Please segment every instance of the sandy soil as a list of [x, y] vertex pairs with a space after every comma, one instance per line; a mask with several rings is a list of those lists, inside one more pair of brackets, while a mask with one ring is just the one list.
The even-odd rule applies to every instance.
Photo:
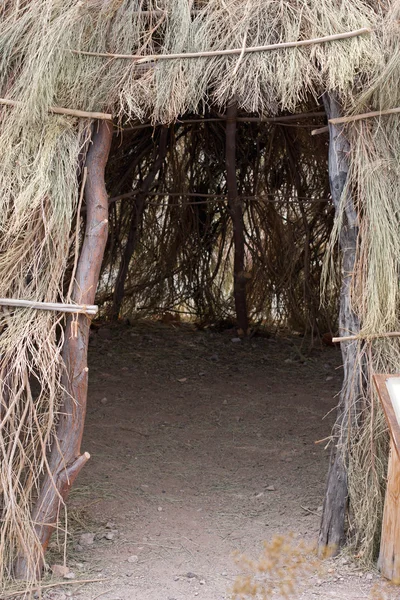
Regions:
[[[181, 326], [141, 324], [133, 327], [103, 328], [92, 335], [90, 349], [90, 387], [87, 426], [82, 450], [91, 452], [92, 458], [80, 476], [71, 499], [71, 538], [68, 565], [77, 579], [105, 578], [103, 582], [54, 588], [44, 596], [51, 599], [104, 600], [221, 600], [230, 598], [230, 589], [241, 568], [233, 559], [234, 550], [255, 558], [262, 552], [263, 542], [278, 534], [289, 534], [310, 544], [315, 543], [321, 512], [329, 451], [315, 441], [328, 437], [334, 416], [332, 411], [341, 380], [340, 353], [336, 348], [318, 348], [305, 361], [299, 351], [301, 338], [254, 338], [247, 342], [234, 341], [232, 332], [221, 334], [197, 331]], [[315, 568], [304, 578], [297, 597], [304, 599], [355, 599], [369, 598], [380, 577], [374, 573], [365, 573], [344, 556]]]

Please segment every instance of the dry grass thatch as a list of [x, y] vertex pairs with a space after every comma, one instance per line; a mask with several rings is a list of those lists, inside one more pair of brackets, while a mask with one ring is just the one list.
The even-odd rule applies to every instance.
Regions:
[[[143, 119], [170, 124], [183, 114], [223, 110], [233, 96], [241, 110], [268, 116], [297, 110], [326, 91], [337, 91], [348, 113], [399, 106], [399, 3], [386, 0], [215, 0], [192, 2], [185, 0], [5, 0], [0, 7], [0, 96], [22, 103], [17, 107], [0, 107], [0, 196], [1, 210], [0, 295], [49, 302], [65, 299], [65, 275], [72, 250], [80, 176], [91, 122], [48, 113], [50, 106], [112, 113], [120, 126]], [[3, 310], [0, 320], [1, 425], [0, 438], [0, 586], [13, 577], [13, 564], [19, 552], [34, 557], [35, 532], [30, 513], [46, 463], [46, 453], [54, 432], [60, 395], [62, 321], [59, 316], [27, 309]], [[347, 129], [352, 149], [350, 186], [356, 199], [361, 232], [353, 286], [353, 308], [361, 319], [364, 334], [398, 330], [400, 241], [398, 235], [399, 119], [396, 115], [349, 125]], [[362, 428], [353, 433], [349, 470], [350, 495], [359, 545], [368, 559], [377, 538], [382, 503], [385, 442], [384, 426], [367, 384]], [[373, 28], [372, 33], [334, 42], [234, 56], [158, 61], [139, 67], [130, 59], [113, 59], [81, 55], [79, 51], [149, 55], [226, 49], [308, 39], [354, 30], [363, 27]], [[400, 351], [397, 339], [368, 342], [366, 355], [371, 369], [399, 370]], [[257, 245], [256, 231], [261, 221], [274, 221], [274, 211], [260, 205], [246, 211], [251, 240]], [[151, 208], [145, 215], [146, 225], [170, 227], [175, 213], [162, 216]], [[277, 243], [263, 249], [273, 266]], [[168, 246], [165, 254], [177, 253], [178, 233]], [[156, 249], [142, 244], [138, 250], [141, 257]], [[114, 214], [114, 225], [125, 216], [119, 207]], [[285, 228], [286, 242], [299, 228]], [[306, 206], [306, 220], [313, 219], [313, 207]], [[194, 265], [201, 277], [211, 269]], [[168, 178], [175, 176], [171, 159]], [[312, 153], [313, 142], [309, 139], [308, 157]], [[226, 245], [221, 245], [223, 258], [227, 256]], [[182, 201], [178, 211], [189, 211]], [[298, 287], [304, 285], [302, 279], [294, 278]], [[300, 147], [299, 160], [307, 154]], [[282, 206], [276, 220], [282, 222]], [[141, 276], [136, 267], [131, 277]], [[276, 234], [278, 225], [268, 227]]]

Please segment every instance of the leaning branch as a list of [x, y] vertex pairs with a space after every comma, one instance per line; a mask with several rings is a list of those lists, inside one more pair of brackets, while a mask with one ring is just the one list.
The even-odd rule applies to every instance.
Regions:
[[[110, 114], [98, 112], [91, 112], [72, 109], [51, 106], [48, 110], [50, 113], [57, 114], [66, 115], [81, 118], [86, 118], [112, 121], [112, 115]], [[23, 102], [13, 100], [9, 99], [0, 98], [0, 105], [19, 107], [23, 106]]]
[[73, 53], [88, 56], [112, 59], [127, 59], [136, 61], [136, 64], [141, 64], [150, 61], [154, 62], [162, 60], [213, 57], [217, 56], [236, 55], [273, 50], [307, 46], [322, 43], [338, 40], [346, 39], [372, 32], [370, 28], [362, 28], [353, 31], [316, 38], [290, 42], [285, 42], [260, 46], [210, 51], [169, 54], [151, 55], [147, 56], [112, 53], [100, 53], [76, 50], [72, 50]]

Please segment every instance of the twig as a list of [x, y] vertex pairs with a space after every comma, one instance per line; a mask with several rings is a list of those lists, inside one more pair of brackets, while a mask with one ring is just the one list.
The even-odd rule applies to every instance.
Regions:
[[67, 313], [82, 313], [95, 315], [98, 311], [98, 305], [84, 305], [60, 303], [41, 302], [18, 299], [14, 299], [0, 298], [0, 306], [31, 308], [41, 310], [55, 311]]
[[325, 126], [320, 128], [314, 129], [311, 131], [311, 135], [313, 136], [328, 132], [329, 130], [329, 126]]
[[333, 337], [332, 340], [333, 343], [337, 343], [341, 342], [357, 340], [366, 340], [379, 338], [383, 338], [400, 337], [400, 332], [386, 332], [388, 333], [372, 334], [367, 334], [363, 335], [363, 334], [352, 335], [340, 337]]
[[351, 116], [335, 118], [329, 120], [329, 123], [334, 124], [342, 124], [356, 121], [368, 118], [377, 117], [393, 114], [397, 114], [400, 113], [400, 107], [389, 109], [379, 111], [374, 111]]
[[[101, 582], [108, 581], [108, 578], [103, 578], [99, 579], [76, 580], [68, 581], [62, 581], [51, 584], [35, 586], [35, 587], [29, 589], [30, 592], [35, 591], [39, 591], [56, 587], [60, 586], [69, 585], [84, 584]], [[6, 599], [12, 598], [16, 596], [20, 596], [27, 593], [27, 589], [19, 591], [13, 592], [5, 596], [3, 596], [3, 600], [8, 600]]]
[[[112, 116], [111, 114], [96, 112], [91, 112], [72, 109], [57, 107], [53, 106], [48, 109], [50, 113], [66, 115], [82, 118], [87, 118], [105, 120], [112, 120]], [[18, 107], [23, 106], [23, 102], [13, 100], [9, 99], [0, 98], [0, 105], [11, 106]]]
[[319, 444], [332, 439], [332, 436], [328, 436], [324, 438], [319, 440], [314, 441], [314, 444]]
[[308, 508], [301, 505], [300, 505], [303, 510], [311, 514], [319, 517], [320, 515], [316, 512], [309, 509]]
[[72, 50], [72, 53], [102, 58], [127, 59], [136, 61], [136, 64], [141, 64], [149, 61], [156, 62], [160, 60], [181, 59], [209, 57], [232, 55], [259, 52], [305, 46], [350, 38], [372, 32], [370, 28], [362, 28], [353, 31], [316, 38], [312, 39], [272, 44], [252, 47], [210, 51], [169, 54], [151, 55], [147, 56], [112, 53], [100, 53], [76, 50]]

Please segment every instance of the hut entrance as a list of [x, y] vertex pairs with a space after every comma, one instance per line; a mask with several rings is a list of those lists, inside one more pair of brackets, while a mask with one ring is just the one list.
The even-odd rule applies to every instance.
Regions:
[[[399, 371], [399, 265], [398, 206], [399, 152], [397, 83], [399, 66], [398, 1], [276, 0], [117, 0], [53, 1], [8, 0], [0, 6], [0, 183], [0, 305], [0, 525], [0, 591], [12, 581], [23, 578], [31, 591], [44, 572], [46, 551], [53, 531], [63, 532], [67, 495], [90, 454], [81, 451], [88, 381], [87, 352], [93, 314], [113, 331], [145, 319], [175, 320], [179, 345], [187, 328], [198, 327], [192, 340], [208, 339], [212, 328], [233, 327], [228, 342], [217, 351], [245, 364], [277, 331], [298, 335], [285, 365], [301, 370], [320, 343], [339, 330], [343, 364], [343, 375], [319, 539], [320, 553], [335, 552], [348, 540], [364, 564], [373, 564], [379, 542], [389, 438], [371, 384], [373, 372]], [[177, 389], [189, 388], [195, 373], [208, 372], [193, 365], [194, 372], [171, 375]], [[230, 401], [225, 404], [206, 403], [216, 427]], [[194, 343], [190, 350], [193, 363], [203, 361]], [[138, 428], [136, 441], [149, 434]], [[246, 370], [258, 377], [250, 360]]]

